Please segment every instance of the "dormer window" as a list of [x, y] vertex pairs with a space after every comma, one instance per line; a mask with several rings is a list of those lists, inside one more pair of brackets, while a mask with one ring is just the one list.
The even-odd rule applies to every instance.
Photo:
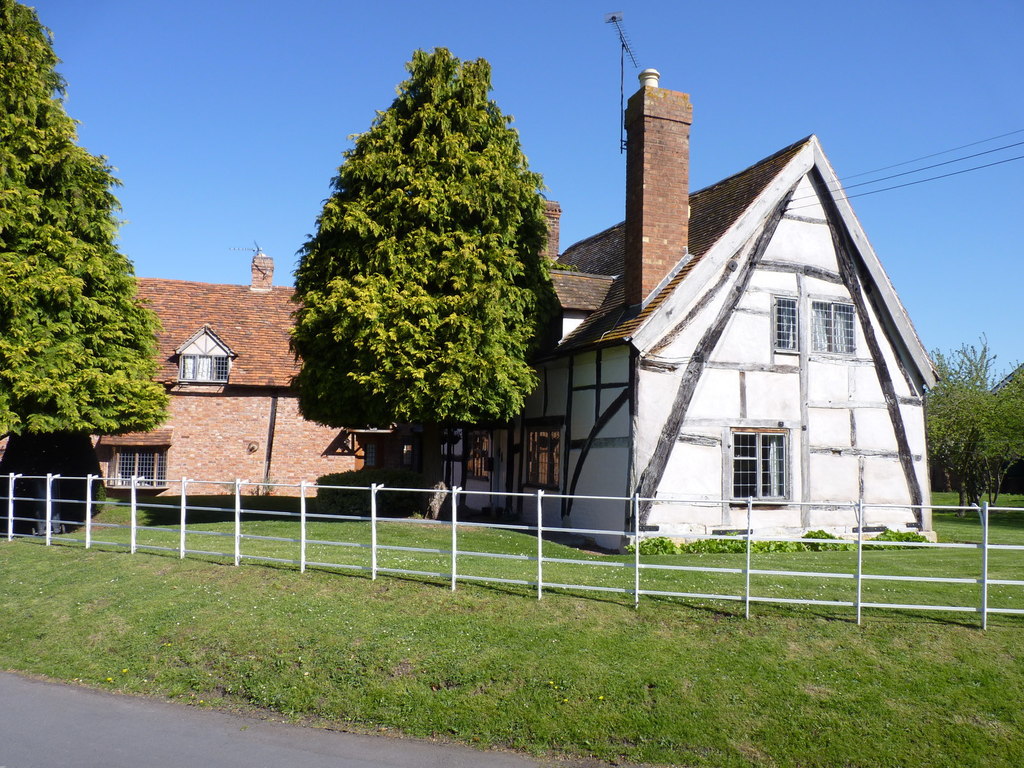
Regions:
[[180, 380], [185, 381], [218, 382], [224, 382], [228, 381], [229, 365], [229, 357], [225, 355], [199, 355], [189, 354], [181, 356], [179, 375]]
[[184, 345], [177, 350], [179, 358], [179, 381], [184, 382], [215, 383], [226, 383], [229, 379], [231, 360], [234, 355], [224, 342], [215, 334], [210, 326], [205, 326]]

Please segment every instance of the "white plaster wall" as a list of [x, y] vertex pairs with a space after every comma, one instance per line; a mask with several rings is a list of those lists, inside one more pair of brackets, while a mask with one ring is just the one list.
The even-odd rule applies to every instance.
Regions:
[[573, 382], [574, 386], [584, 386], [596, 384], [596, 352], [589, 352], [575, 356], [573, 371]]
[[851, 423], [850, 410], [845, 408], [808, 408], [808, 428], [807, 433], [809, 442], [812, 447], [849, 447], [851, 443]]
[[[763, 259], [793, 262], [835, 271], [837, 262], [829, 228], [819, 224], [783, 218], [779, 224], [775, 236], [765, 252]], [[805, 211], [793, 212], [805, 217]]]
[[[716, 362], [768, 364], [771, 360], [771, 346], [769, 328], [770, 311], [767, 305], [762, 308], [759, 304], [768, 304], [770, 297], [766, 294], [756, 294], [763, 302], [750, 302], [747, 311], [737, 311], [730, 317], [722, 337], [709, 359]], [[756, 314], [749, 310], [756, 308]]]
[[866, 456], [864, 460], [864, 472], [865, 502], [876, 504], [905, 504], [910, 502], [910, 497], [902, 467], [899, 460]]
[[772, 421], [780, 421], [801, 420], [801, 397], [798, 374], [778, 373], [759, 371], [747, 371], [745, 375], [746, 389], [746, 406], [748, 419]]
[[[706, 446], [679, 442], [674, 447], [661, 485], [658, 490], [660, 496], [683, 496], [689, 498], [702, 498], [720, 500], [722, 491], [722, 448], [718, 434], [708, 431], [703, 432], [708, 438], [718, 441], [716, 445]], [[688, 434], [697, 434], [696, 430], [683, 428]]]
[[[630, 429], [630, 410], [628, 404], [624, 404], [609, 420], [602, 431], [602, 436], [611, 437], [628, 437]], [[610, 388], [601, 390], [600, 403], [602, 413], [608, 408], [612, 401], [622, 393], [625, 388]]]
[[[703, 373], [697, 385], [687, 413], [687, 420], [716, 419], [728, 424], [739, 417], [740, 410], [740, 398], [739, 371], [733, 370], [707, 368]], [[671, 402], [665, 404], [666, 413]]]
[[547, 399], [545, 416], [564, 416], [566, 412], [568, 380], [568, 369], [566, 361], [557, 361], [556, 363], [548, 366], [546, 377]]
[[850, 385], [848, 368], [840, 360], [821, 362], [811, 359], [808, 363], [808, 402], [812, 404], [847, 404], [850, 400]]
[[630, 379], [630, 356], [629, 349], [624, 346], [608, 348], [602, 352], [601, 366], [602, 374], [603, 383], [628, 383]]
[[859, 497], [859, 457], [852, 455], [811, 453], [809, 463], [810, 476], [814, 479], [811, 488], [811, 498], [807, 501], [856, 502]]
[[755, 293], [766, 293], [768, 297], [765, 307], [770, 307], [770, 296], [777, 293], [794, 296], [797, 289], [796, 275], [790, 272], [781, 272], [762, 268], [768, 265], [762, 259], [762, 267], [755, 269], [750, 281], [746, 295], [751, 295]]
[[596, 393], [594, 389], [574, 392], [570, 423], [571, 434], [575, 440], [586, 438], [595, 422], [594, 407]]
[[854, 410], [857, 433], [857, 445], [861, 448], [875, 450], [897, 451], [898, 447], [891, 419], [888, 410], [884, 408], [858, 408]]

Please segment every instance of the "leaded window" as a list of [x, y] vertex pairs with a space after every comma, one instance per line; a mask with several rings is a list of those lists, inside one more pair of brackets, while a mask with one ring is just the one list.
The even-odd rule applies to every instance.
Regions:
[[558, 488], [558, 480], [560, 452], [560, 428], [530, 428], [527, 433], [527, 483], [531, 485], [554, 488]]
[[787, 433], [775, 431], [738, 431], [733, 433], [733, 497], [763, 499], [784, 498], [788, 497], [787, 468]]
[[814, 352], [825, 352], [843, 354], [853, 354], [855, 350], [855, 312], [851, 304], [814, 301], [812, 305], [812, 344]]
[[798, 321], [797, 300], [793, 298], [776, 297], [774, 309], [774, 349], [781, 351], [796, 351], [798, 347]]
[[136, 487], [166, 487], [166, 449], [160, 448], [119, 448], [114, 457], [114, 472], [110, 480], [110, 485], [127, 487], [131, 485], [132, 478], [136, 478]]
[[182, 381], [218, 382], [226, 382], [228, 378], [230, 365], [228, 355], [211, 355], [181, 354], [179, 377]]

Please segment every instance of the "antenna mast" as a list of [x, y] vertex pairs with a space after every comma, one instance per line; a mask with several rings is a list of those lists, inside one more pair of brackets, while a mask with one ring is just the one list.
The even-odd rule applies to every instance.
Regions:
[[620, 153], [625, 152], [626, 142], [624, 128], [624, 63], [627, 53], [634, 68], [638, 68], [638, 63], [631, 44], [623, 26], [623, 13], [619, 11], [605, 14], [604, 22], [615, 26], [620, 43]]

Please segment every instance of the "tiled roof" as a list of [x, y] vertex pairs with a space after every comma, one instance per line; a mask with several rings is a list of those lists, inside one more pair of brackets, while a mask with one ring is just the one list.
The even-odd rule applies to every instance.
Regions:
[[550, 275], [562, 309], [590, 311], [592, 312], [600, 308], [605, 300], [613, 281], [612, 277], [605, 275], [553, 270]]
[[[693, 257], [644, 308], [626, 306], [620, 278], [615, 281], [601, 308], [589, 317], [559, 346], [559, 351], [622, 340], [630, 337], [692, 271], [700, 260], [740, 217], [768, 185], [811, 138], [807, 137], [781, 150], [739, 173], [690, 195], [689, 252]], [[609, 270], [605, 274], [622, 276], [625, 245], [625, 226], [623, 222], [569, 247], [560, 258], [562, 262], [591, 269], [598, 264]]]
[[156, 380], [166, 383], [176, 382], [178, 377], [176, 350], [206, 324], [238, 356], [232, 360], [229, 385], [287, 387], [299, 368], [289, 347], [289, 334], [295, 307], [291, 300], [293, 289], [289, 287], [275, 287], [270, 291], [251, 291], [249, 286], [216, 284], [138, 277], [138, 294], [159, 316], [162, 326], [158, 341], [160, 367]]

